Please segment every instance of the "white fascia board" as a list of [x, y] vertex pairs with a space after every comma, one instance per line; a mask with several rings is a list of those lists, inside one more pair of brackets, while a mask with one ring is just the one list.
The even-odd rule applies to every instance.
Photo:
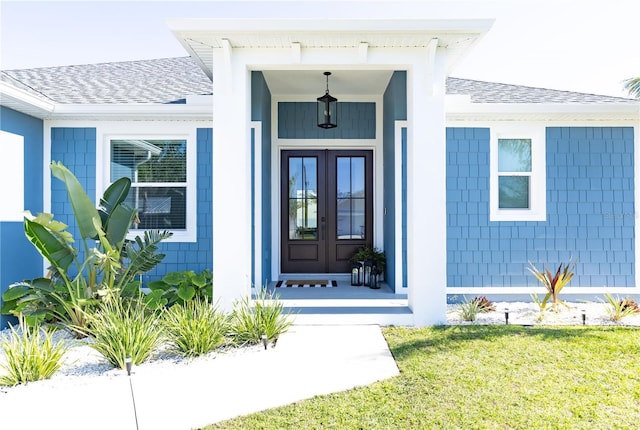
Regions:
[[47, 112], [52, 112], [55, 107], [55, 103], [44, 100], [26, 91], [4, 82], [0, 82], [0, 100], [2, 100], [2, 105], [5, 105], [5, 101], [9, 101], [18, 104], [23, 104], [23, 105]]
[[447, 96], [446, 109], [447, 120], [451, 121], [480, 120], [505, 120], [511, 118], [520, 120], [524, 117], [535, 119], [549, 119], [556, 117], [564, 119], [587, 120], [640, 120], [640, 104], [626, 103], [575, 104], [531, 103], [471, 103], [462, 96]]
[[171, 19], [166, 22], [173, 33], [192, 32], [221, 32], [229, 34], [238, 33], [249, 33], [254, 34], [260, 32], [268, 33], [297, 32], [338, 32], [343, 33], [366, 32], [378, 33], [383, 32], [406, 33], [426, 33], [436, 32], [449, 34], [486, 33], [493, 26], [494, 19], [368, 19], [363, 17], [358, 19], [333, 19], [299, 18], [280, 19], [250, 18], [239, 19], [227, 18], [193, 18]]
[[65, 104], [63, 105], [57, 105], [51, 116], [51, 119], [85, 119], [89, 118], [112, 119], [123, 117], [127, 119], [145, 118], [190, 120], [193, 119], [211, 119], [213, 110], [211, 105], [166, 104], [159, 105], [151, 104], [91, 104], [87, 105], [71, 104]]

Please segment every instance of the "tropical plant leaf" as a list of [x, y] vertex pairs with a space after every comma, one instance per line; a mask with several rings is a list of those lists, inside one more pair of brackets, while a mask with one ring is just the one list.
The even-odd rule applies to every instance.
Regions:
[[129, 260], [128, 275], [133, 277], [136, 274], [147, 272], [159, 264], [165, 256], [164, 254], [156, 254], [159, 243], [173, 234], [167, 231], [154, 231], [144, 231], [144, 240], [139, 237], [135, 237], [135, 241], [126, 243], [125, 248], [126, 256]]
[[94, 223], [94, 219], [100, 221], [100, 217], [96, 208], [78, 180], [61, 162], [53, 162], [50, 167], [53, 176], [64, 182], [67, 190], [68, 195], [78, 226], [82, 239], [93, 238], [99, 236]]
[[107, 223], [103, 228], [106, 234], [106, 238], [113, 248], [119, 250], [121, 249], [125, 240], [133, 219], [135, 215], [136, 211], [128, 206], [124, 205], [117, 205], [108, 218]]
[[161, 308], [167, 305], [168, 299], [163, 296], [163, 291], [159, 290], [154, 290], [144, 296], [143, 299], [144, 302], [147, 307], [152, 310], [156, 310]]
[[189, 285], [185, 285], [183, 284], [178, 287], [177, 291], [177, 295], [184, 301], [188, 301], [192, 299], [195, 295], [196, 290], [193, 286]]
[[29, 293], [30, 289], [28, 285], [18, 285], [14, 286], [10, 286], [2, 295], [2, 301], [11, 301], [19, 299], [23, 297]]
[[628, 91], [631, 96], [636, 98], [640, 98], [640, 77], [635, 77], [637, 78], [632, 78], [624, 80], [623, 82], [624, 88]]
[[24, 222], [24, 228], [26, 236], [42, 256], [54, 266], [60, 272], [65, 273], [74, 259], [75, 255], [75, 249], [66, 242], [59, 239], [60, 236], [52, 234], [47, 228], [37, 222], [26, 219]]
[[130, 178], [122, 177], [111, 184], [105, 191], [102, 198], [100, 200], [100, 206], [98, 210], [102, 221], [102, 225], [105, 226], [108, 224], [108, 219], [116, 207], [124, 202], [130, 190], [131, 184]]

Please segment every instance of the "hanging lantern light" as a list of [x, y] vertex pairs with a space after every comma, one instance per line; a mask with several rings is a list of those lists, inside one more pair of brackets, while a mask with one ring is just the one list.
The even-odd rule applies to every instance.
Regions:
[[323, 128], [328, 129], [337, 127], [337, 99], [329, 94], [328, 82], [328, 78], [331, 74], [331, 72], [324, 72], [326, 79], [326, 91], [324, 95], [317, 98], [317, 126]]

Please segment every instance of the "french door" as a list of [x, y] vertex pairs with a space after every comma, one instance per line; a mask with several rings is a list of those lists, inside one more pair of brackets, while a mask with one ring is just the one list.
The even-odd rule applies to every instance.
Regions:
[[367, 150], [288, 150], [281, 153], [281, 272], [286, 273], [348, 273], [351, 267], [350, 258], [359, 247], [373, 244], [373, 183], [372, 152]]

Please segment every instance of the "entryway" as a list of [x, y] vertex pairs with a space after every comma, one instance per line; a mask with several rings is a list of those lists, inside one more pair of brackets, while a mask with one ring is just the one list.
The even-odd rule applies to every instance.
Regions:
[[281, 155], [281, 257], [281, 273], [348, 273], [351, 268], [350, 258], [359, 247], [373, 244], [373, 158], [371, 150], [284, 150]]

